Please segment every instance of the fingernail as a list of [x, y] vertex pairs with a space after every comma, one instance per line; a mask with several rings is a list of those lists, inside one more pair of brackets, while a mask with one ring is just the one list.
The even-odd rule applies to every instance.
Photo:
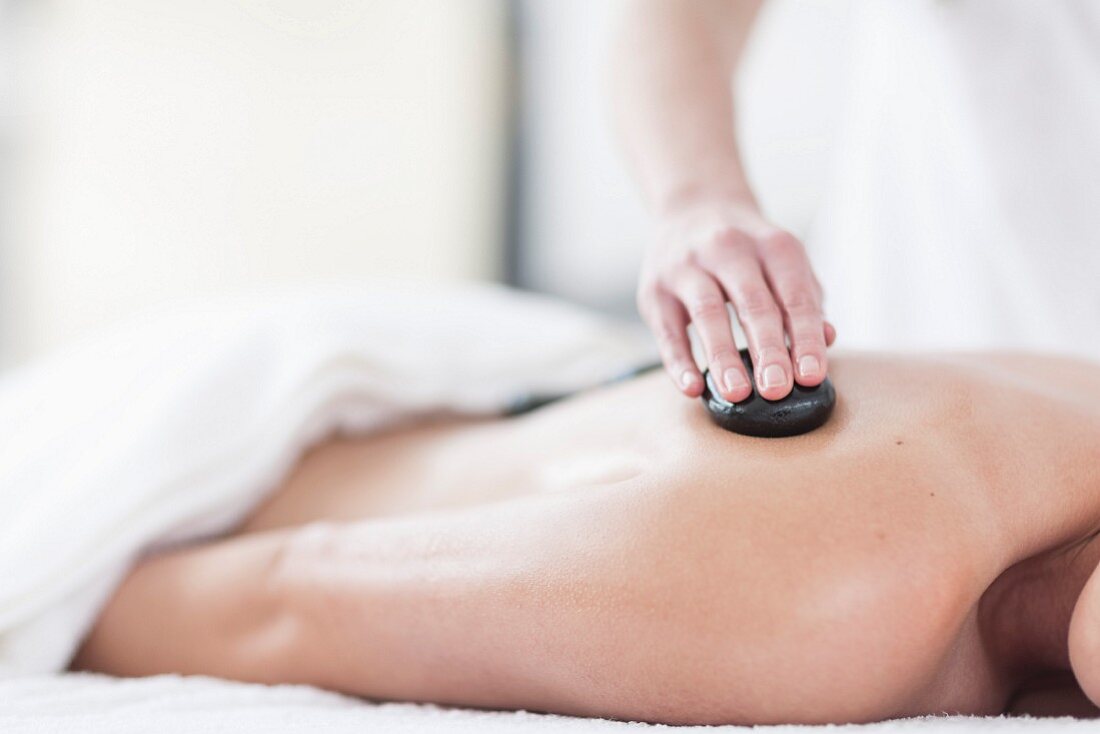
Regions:
[[800, 374], [805, 377], [814, 376], [820, 371], [820, 362], [816, 356], [812, 355], [804, 355], [799, 359], [798, 363]]
[[694, 373], [690, 370], [684, 370], [681, 375], [680, 380], [682, 386], [686, 388], [691, 386], [695, 382], [695, 378]]
[[723, 377], [727, 390], [732, 393], [739, 392], [744, 389], [747, 385], [746, 379], [740, 371], [734, 368], [729, 368], [723, 373]]
[[770, 364], [764, 370], [762, 376], [762, 385], [763, 389], [767, 389], [785, 384], [786, 376], [782, 367], [776, 364]]

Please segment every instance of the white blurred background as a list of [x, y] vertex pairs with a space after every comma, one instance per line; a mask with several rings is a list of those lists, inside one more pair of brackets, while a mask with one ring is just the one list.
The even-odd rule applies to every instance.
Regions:
[[[632, 313], [634, 276], [651, 227], [624, 170], [610, 127], [607, 59], [618, 3], [563, 0], [8, 0], [2, 7], [3, 76], [0, 85], [0, 364], [18, 363], [103, 324], [166, 300], [263, 284], [386, 276], [422, 279], [501, 279], [627, 315]], [[765, 206], [779, 222], [801, 233], [812, 218], [827, 163], [844, 59], [847, 3], [836, 0], [772, 0], [759, 24], [740, 81], [747, 98], [740, 120], [750, 170]]]

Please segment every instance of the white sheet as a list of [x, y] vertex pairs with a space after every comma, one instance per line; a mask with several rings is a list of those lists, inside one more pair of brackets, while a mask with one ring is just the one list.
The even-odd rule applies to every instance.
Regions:
[[213, 679], [170, 676], [127, 680], [84, 674], [0, 679], [0, 731], [13, 733], [116, 734], [195, 734], [284, 734], [303, 732], [331, 734], [415, 734], [422, 732], [453, 734], [549, 734], [576, 733], [641, 734], [658, 730], [718, 734], [927, 734], [1074, 734], [1100, 730], [1099, 722], [1068, 719], [926, 717], [858, 726], [818, 727], [667, 727], [516, 712], [487, 712], [405, 704], [372, 704], [302, 686], [271, 687], [227, 682]]
[[130, 323], [0, 380], [0, 667], [27, 673], [62, 670], [99, 609], [135, 557], [151, 547], [223, 532], [240, 521], [312, 442], [335, 431], [364, 432], [434, 411], [496, 412], [521, 393], [569, 390], [607, 378], [651, 353], [644, 336], [561, 303], [491, 287], [386, 287], [363, 285], [190, 304]]

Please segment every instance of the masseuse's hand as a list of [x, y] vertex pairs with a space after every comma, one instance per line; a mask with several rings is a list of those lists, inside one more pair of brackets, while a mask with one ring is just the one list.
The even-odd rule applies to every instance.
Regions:
[[689, 397], [699, 397], [705, 385], [692, 355], [686, 326], [694, 323], [708, 366], [725, 398], [734, 402], [745, 399], [752, 391], [734, 339], [726, 303], [731, 302], [747, 338], [759, 395], [774, 400], [788, 395], [795, 381], [806, 387], [823, 382], [827, 368], [826, 347], [835, 340], [835, 329], [823, 318], [821, 289], [801, 243], [793, 236], [765, 220], [751, 202], [689, 205], [664, 216], [658, 241], [646, 254], [636, 297], [641, 315], [655, 335], [665, 367], [680, 390]]

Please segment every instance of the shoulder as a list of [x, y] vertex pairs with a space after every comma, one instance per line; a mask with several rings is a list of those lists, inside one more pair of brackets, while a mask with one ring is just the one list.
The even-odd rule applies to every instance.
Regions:
[[1085, 585], [1077, 601], [1072, 615], [1069, 633], [1069, 653], [1072, 670], [1082, 690], [1094, 704], [1100, 706], [1100, 567], [1091, 576]]

